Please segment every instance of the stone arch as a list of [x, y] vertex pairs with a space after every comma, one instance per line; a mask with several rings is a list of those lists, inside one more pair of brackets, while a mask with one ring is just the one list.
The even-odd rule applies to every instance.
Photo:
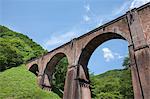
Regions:
[[[80, 71], [78, 76], [79, 76], [80, 79], [84, 79], [84, 80], [88, 81], [89, 77], [87, 65], [88, 65], [88, 62], [92, 54], [98, 46], [99, 46], [103, 43], [109, 40], [116, 39], [120, 39], [128, 41], [129, 40], [125, 40], [127, 39], [121, 35], [117, 33], [111, 32], [106, 32], [108, 33], [104, 33], [97, 36], [92, 39], [86, 44], [84, 48], [82, 48], [82, 51], [79, 57], [79, 59], [78, 63], [80, 66], [79, 71]], [[83, 72], [84, 70], [84, 74]]]
[[87, 64], [88, 66], [88, 62], [90, 58], [91, 57], [93, 52], [95, 51], [97, 47], [101, 45], [103, 43], [109, 40], [116, 39], [120, 39], [128, 41], [129, 44], [129, 42], [130, 41], [126, 40], [126, 38], [119, 34], [111, 32], [107, 32], [107, 33], [100, 34], [97, 36], [96, 36], [88, 42], [86, 44], [84, 48], [83, 48], [79, 57], [78, 66], [78, 75], [77, 73], [78, 77], [78, 80], [80, 84], [82, 95], [81, 94], [82, 99], [91, 99], [91, 93], [89, 85], [90, 86], [89, 74]]
[[29, 71], [33, 73], [34, 73], [37, 77], [39, 72], [38, 65], [37, 64], [33, 64], [29, 69]]
[[[43, 80], [43, 84], [42, 82], [43, 89], [50, 90], [48, 91], [52, 90], [53, 86], [52, 84], [53, 76], [56, 66], [60, 61], [62, 59], [65, 57], [67, 57], [67, 62], [68, 60], [68, 58], [66, 54], [61, 52], [59, 53], [57, 53], [53, 56], [52, 57], [47, 64], [45, 70], [44, 69]], [[60, 93], [57, 93], [61, 95], [60, 96], [64, 95]]]

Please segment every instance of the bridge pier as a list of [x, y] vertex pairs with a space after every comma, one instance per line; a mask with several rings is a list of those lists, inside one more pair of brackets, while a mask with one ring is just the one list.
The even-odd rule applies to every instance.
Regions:
[[140, 16], [138, 12], [137, 13], [137, 9], [133, 9], [131, 12], [127, 12], [127, 17], [129, 26], [130, 34], [131, 39], [132, 43], [129, 47], [130, 58], [131, 64], [132, 80], [134, 92], [134, 98], [137, 99], [149, 99], [150, 97], [150, 64], [150, 49], [147, 41], [146, 38], [144, 31], [143, 24], [141, 22]]
[[[70, 66], [67, 73], [67, 78], [66, 78], [64, 94], [63, 99], [91, 99], [91, 97], [90, 84], [88, 80], [82, 79], [82, 76], [80, 76], [84, 73], [81, 69], [80, 71], [79, 68], [82, 66], [78, 65], [74, 65], [76, 66]], [[82, 73], [80, 72], [82, 71]]]
[[133, 50], [133, 46], [130, 46], [129, 50], [130, 54], [130, 59], [131, 63], [130, 63], [132, 75], [132, 80], [134, 92], [134, 98], [137, 99], [149, 99], [150, 95], [150, 86], [149, 88], [150, 82], [150, 71], [149, 73], [150, 69], [150, 50], [147, 46], [147, 48], [140, 49], [136, 51]]
[[74, 79], [76, 79], [77, 71], [77, 66], [75, 66], [69, 65], [66, 77], [64, 91], [63, 99], [80, 99], [78, 93], [79, 95], [78, 90], [78, 82]]
[[135, 52], [135, 55], [137, 67], [139, 73], [139, 77], [141, 85], [140, 88], [141, 86], [141, 90], [142, 92], [143, 98], [134, 98], [137, 99], [149, 99], [150, 97], [150, 50], [147, 46], [147, 48], [144, 48], [139, 50]]
[[37, 77], [37, 81], [40, 88], [45, 89], [43, 90], [51, 91], [52, 87], [51, 86], [50, 79], [49, 81], [48, 75], [44, 74], [45, 75], [40, 75], [40, 73]]
[[82, 98], [80, 99], [91, 99], [91, 93], [90, 86], [89, 82], [88, 82], [84, 80], [79, 80], [80, 86], [80, 90], [81, 88], [80, 93], [81, 91], [81, 96]]
[[139, 74], [136, 63], [134, 52], [133, 45], [129, 46], [130, 62], [131, 74], [132, 78], [132, 82], [134, 94], [134, 98], [137, 99], [143, 99], [141, 87], [140, 83]]

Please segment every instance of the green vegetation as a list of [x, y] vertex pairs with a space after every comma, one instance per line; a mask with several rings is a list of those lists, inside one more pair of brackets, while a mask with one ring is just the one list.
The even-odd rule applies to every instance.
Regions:
[[131, 80], [131, 75], [130, 70], [125, 69], [123, 70], [111, 70], [99, 75], [91, 75], [91, 83], [92, 87], [91, 85], [92, 97], [94, 99], [111, 99], [109, 98], [114, 99], [133, 99], [133, 92]]
[[0, 71], [2, 71], [12, 67], [18, 66], [18, 65], [23, 63], [23, 56], [21, 54], [17, 53], [15, 47], [14, 47], [9, 44], [4, 40], [1, 38], [0, 39]]
[[[25, 65], [20, 66], [20, 64], [24, 63], [28, 60], [32, 59], [41, 55], [47, 52], [39, 45], [34, 42], [26, 36], [22, 34], [15, 32], [5, 27], [0, 25], [0, 99], [49, 99], [50, 96], [51, 98], [52, 99], [60, 99], [58, 95], [52, 92], [43, 91], [43, 90], [38, 87], [36, 79], [36, 76], [30, 72], [26, 69]], [[10, 70], [5, 70], [8, 69]]]
[[27, 70], [25, 66], [26, 65], [22, 65], [18, 67], [14, 67], [10, 69], [3, 72], [0, 72], [0, 99], [50, 99], [48, 98], [53, 99], [60, 99], [58, 95], [52, 92], [48, 92], [43, 90], [38, 87], [36, 80], [36, 76], [32, 73]]
[[65, 57], [61, 59], [56, 66], [53, 76], [53, 81], [52, 82], [53, 84], [52, 91], [56, 93], [61, 97], [63, 97], [63, 94], [65, 81], [67, 70], [68, 62], [67, 57]]
[[0, 71], [2, 71], [12, 67], [15, 67], [27, 61], [28, 60], [35, 58], [43, 54], [44, 53], [48, 52], [46, 51], [39, 45], [32, 41], [32, 39], [30, 39], [26, 36], [20, 33], [15, 32], [5, 27], [0, 25]]
[[130, 60], [129, 62], [129, 57], [125, 57], [122, 65], [125, 69], [129, 68]]
[[91, 74], [90, 76], [91, 84], [92, 98], [95, 99], [133, 99], [134, 97], [132, 83], [131, 77], [131, 73], [129, 65], [129, 57], [125, 57], [124, 62], [123, 60], [123, 64], [122, 64], [125, 69], [115, 70], [111, 70], [106, 72], [102, 74], [97, 75], [93, 75]]

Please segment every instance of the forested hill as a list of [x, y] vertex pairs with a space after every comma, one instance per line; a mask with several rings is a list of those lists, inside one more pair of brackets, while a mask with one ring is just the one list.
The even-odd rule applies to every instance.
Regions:
[[26, 61], [39, 56], [46, 52], [41, 46], [36, 43], [31, 39], [25, 35], [13, 31], [4, 26], [1, 26], [0, 24], [0, 71], [2, 71], [8, 68], [9, 68], [20, 65], [21, 64], [25, 62], [26, 62]]
[[[50, 99], [48, 98], [55, 99], [60, 99], [58, 95], [52, 92], [48, 92], [44, 91], [41, 89], [39, 87], [36, 80], [36, 76], [34, 74], [27, 70], [26, 66], [22, 63], [25, 63], [26, 61], [39, 56], [47, 52], [41, 46], [36, 43], [31, 39], [25, 35], [15, 32], [11, 30], [6, 27], [0, 25], [0, 80], [0, 99]], [[22, 64], [24, 65], [19, 65]], [[10, 70], [5, 70], [8, 69]]]
[[89, 75], [91, 76], [90, 78], [91, 82], [92, 98], [95, 99], [133, 99], [133, 91], [131, 77], [131, 73], [130, 69], [122, 69], [118, 70], [111, 70], [106, 72], [102, 74], [96, 75]]

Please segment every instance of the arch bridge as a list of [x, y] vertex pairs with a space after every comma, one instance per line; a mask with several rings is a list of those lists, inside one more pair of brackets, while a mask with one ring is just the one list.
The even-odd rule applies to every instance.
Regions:
[[38, 84], [43, 88], [47, 90], [51, 90], [52, 78], [52, 74], [53, 76], [54, 69], [57, 64], [63, 57], [67, 57], [69, 65], [67, 70], [64, 91], [63, 98], [66, 99], [91, 99], [91, 92], [89, 86], [90, 85], [89, 80], [89, 75], [87, 65], [90, 58], [95, 49], [103, 43], [109, 40], [114, 39], [122, 39], [127, 41], [128, 42], [128, 46], [130, 59], [130, 64], [132, 77], [132, 81], [134, 93], [134, 98], [137, 99], [150, 99], [150, 3], [148, 3], [138, 8], [135, 8], [129, 11], [125, 14], [121, 16], [116, 19], [109, 22], [83, 35], [77, 38], [75, 38], [69, 42], [57, 48], [38, 58], [34, 59], [30, 61], [26, 64], [29, 70], [34, 73], [37, 77]]

